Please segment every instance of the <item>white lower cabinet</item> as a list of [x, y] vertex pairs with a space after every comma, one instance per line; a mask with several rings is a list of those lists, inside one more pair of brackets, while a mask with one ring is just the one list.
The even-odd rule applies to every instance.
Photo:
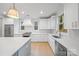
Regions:
[[19, 49], [13, 56], [30, 56], [31, 54], [31, 41], [29, 41]]
[[47, 42], [48, 40], [48, 34], [32, 34], [32, 38], [31, 41], [34, 42]]
[[67, 56], [67, 49], [62, 45], [58, 42], [55, 40], [59, 38], [55, 38], [51, 36], [53, 35], [49, 35], [48, 37], [48, 39], [49, 37], [48, 42], [53, 51], [55, 57], [56, 56]]
[[50, 46], [51, 47], [54, 54], [55, 54], [55, 43], [54, 39], [50, 36], [48, 36], [48, 42]]
[[29, 56], [31, 52], [31, 41], [28, 41], [23, 47], [19, 49], [18, 54], [18, 56]]

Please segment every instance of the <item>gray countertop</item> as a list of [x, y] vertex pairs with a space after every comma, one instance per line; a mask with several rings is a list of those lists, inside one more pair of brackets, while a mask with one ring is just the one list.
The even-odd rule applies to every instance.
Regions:
[[30, 37], [0, 37], [0, 56], [11, 56], [18, 50], [26, 43], [32, 38]]

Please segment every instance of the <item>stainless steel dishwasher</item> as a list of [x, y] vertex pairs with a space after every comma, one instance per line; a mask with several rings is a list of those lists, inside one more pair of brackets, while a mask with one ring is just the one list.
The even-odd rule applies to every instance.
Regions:
[[55, 56], [67, 56], [67, 49], [65, 47], [55, 40]]

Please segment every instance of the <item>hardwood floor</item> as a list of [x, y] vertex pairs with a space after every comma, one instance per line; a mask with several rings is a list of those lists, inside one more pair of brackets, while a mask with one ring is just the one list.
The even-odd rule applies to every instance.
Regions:
[[53, 56], [53, 52], [48, 43], [46, 42], [32, 42], [31, 45], [31, 56]]

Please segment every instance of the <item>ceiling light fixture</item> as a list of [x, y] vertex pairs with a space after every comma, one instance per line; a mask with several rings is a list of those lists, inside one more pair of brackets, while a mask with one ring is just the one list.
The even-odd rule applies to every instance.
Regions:
[[19, 18], [19, 14], [16, 8], [15, 9], [15, 4], [13, 2], [13, 7], [10, 8], [7, 13], [7, 16], [13, 18]]

